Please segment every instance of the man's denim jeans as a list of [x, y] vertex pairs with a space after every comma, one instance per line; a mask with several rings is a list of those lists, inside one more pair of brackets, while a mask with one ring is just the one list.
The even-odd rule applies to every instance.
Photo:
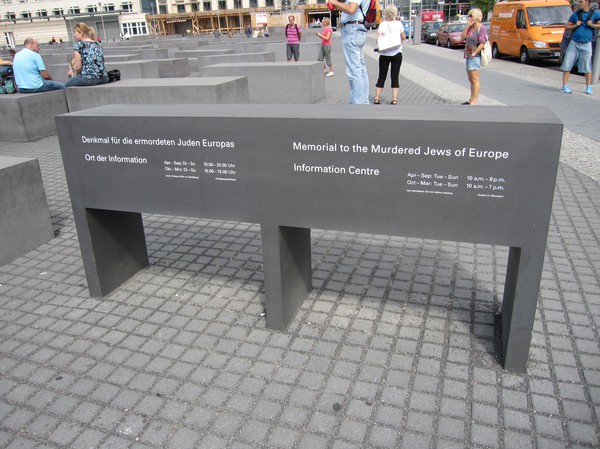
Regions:
[[56, 90], [64, 89], [64, 84], [53, 80], [42, 79], [43, 84], [41, 87], [34, 89], [18, 89], [22, 93], [36, 93], [49, 91]]
[[369, 104], [369, 83], [367, 70], [364, 55], [364, 47], [367, 36], [366, 28], [361, 24], [348, 24], [342, 27], [342, 45], [346, 63], [346, 72], [350, 85], [350, 104]]

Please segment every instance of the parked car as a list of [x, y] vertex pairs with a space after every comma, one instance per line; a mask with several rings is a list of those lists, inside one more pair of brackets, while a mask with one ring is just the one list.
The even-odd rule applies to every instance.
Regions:
[[433, 44], [436, 43], [436, 33], [438, 29], [442, 26], [442, 22], [426, 22], [422, 24], [421, 31], [421, 41], [424, 42]]
[[436, 45], [441, 46], [446, 46], [447, 48], [464, 46], [465, 42], [462, 38], [462, 31], [465, 29], [466, 25], [465, 23], [454, 22], [456, 23], [450, 23], [444, 24], [441, 28], [437, 30], [436, 35]]

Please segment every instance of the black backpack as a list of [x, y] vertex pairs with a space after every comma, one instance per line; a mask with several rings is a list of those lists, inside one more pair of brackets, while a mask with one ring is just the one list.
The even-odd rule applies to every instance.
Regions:
[[0, 94], [13, 94], [18, 92], [17, 86], [15, 81], [12, 67], [8, 66], [2, 66], [0, 73]]

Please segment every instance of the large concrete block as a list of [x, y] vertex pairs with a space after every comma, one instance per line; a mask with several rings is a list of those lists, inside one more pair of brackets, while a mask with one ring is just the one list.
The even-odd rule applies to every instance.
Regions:
[[63, 65], [68, 64], [73, 57], [73, 50], [68, 52], [60, 53], [56, 53], [41, 55], [45, 65], [48, 66], [48, 65], [61, 64]]
[[105, 66], [107, 71], [109, 70], [118, 69], [121, 73], [121, 79], [160, 78], [158, 63], [154, 60], [140, 60], [138, 61], [126, 61], [118, 62], [106, 61]]
[[[154, 67], [157, 65], [154, 59], [148, 59], [142, 60], [141, 54], [122, 54], [120, 55], [109, 55], [105, 56], [105, 65], [107, 70], [111, 70], [116, 68], [120, 70], [123, 78], [141, 78], [160, 77], [160, 72], [159, 67]], [[54, 80], [65, 83], [68, 78], [67, 71], [69, 66], [68, 63], [45, 65], [48, 71]]]
[[5, 264], [48, 241], [54, 237], [51, 219], [47, 203], [38, 160], [12, 157], [0, 157], [0, 266]]
[[224, 49], [206, 49], [186, 50], [176, 51], [173, 57], [180, 58], [198, 58], [203, 56], [220, 55], [229, 54], [233, 54], [234, 52], [233, 48], [226, 48]]
[[172, 59], [157, 59], [156, 61], [158, 65], [159, 75], [160, 78], [181, 78], [190, 76], [190, 66], [189, 59], [185, 58], [174, 58]]
[[275, 62], [275, 56], [273, 52], [257, 52], [253, 53], [242, 53], [219, 55], [204, 56], [197, 58], [198, 68], [210, 65], [213, 65], [223, 63], [234, 63], [257, 62]]
[[175, 52], [183, 50], [191, 50], [198, 49], [203, 46], [207, 45], [206, 41], [182, 39], [178, 39], [180, 40], [158, 41], [157, 44], [159, 48], [167, 48], [168, 52], [168, 57], [171, 58], [175, 57]]
[[247, 39], [242, 41], [233, 43], [233, 47], [236, 53], [243, 53], [264, 52], [264, 41], [256, 39]]
[[73, 87], [65, 90], [67, 99], [68, 107], [71, 112], [94, 107], [113, 104], [139, 104], [154, 105], [177, 104], [214, 103], [248, 103], [249, 99], [247, 78], [241, 77], [217, 77], [193, 78], [146, 79], [126, 79], [113, 83], [89, 87]]
[[248, 77], [249, 99], [251, 103], [316, 103], [325, 96], [325, 89], [322, 62], [314, 62], [297, 62], [232, 63], [212, 65], [200, 68], [200, 76], [244, 76]]
[[190, 76], [190, 67], [188, 58], [173, 58], [171, 59], [157, 59], [134, 61], [115, 62], [111, 61], [106, 61], [106, 66], [107, 70], [120, 69], [122, 79], [160, 78], [177, 78]]
[[[321, 42], [301, 42], [300, 47], [300, 61], [316, 61], [318, 56], [321, 45]], [[265, 43], [263, 47], [264, 51], [273, 51], [277, 62], [287, 61], [286, 50], [286, 45], [283, 41], [279, 43]]]
[[108, 62], [115, 62], [132, 61], [144, 59], [149, 59], [147, 58], [142, 58], [141, 54], [137, 53], [133, 53], [129, 54], [106, 54], [104, 55], [105, 59], [105, 63]]
[[105, 53], [116, 50], [121, 51], [122, 48], [127, 48], [129, 52], [138, 52], [136, 50], [157, 48], [152, 44], [129, 45], [122, 42], [116, 42], [109, 44], [104, 44], [103, 47]]
[[0, 95], [0, 137], [0, 141], [21, 142], [33, 141], [45, 137], [56, 134], [55, 116], [68, 112], [66, 99], [64, 90], [39, 93]]
[[[140, 55], [138, 59], [159, 59], [168, 57], [168, 50], [165, 48], [156, 48], [151, 46], [147, 48], [143, 47], [126, 47], [127, 53], [136, 54]], [[111, 51], [105, 50], [105, 59], [109, 56], [113, 54], [117, 54], [124, 53], [125, 49], [121, 48], [113, 48], [109, 50]]]
[[51, 76], [53, 80], [58, 81], [64, 83], [68, 78], [67, 72], [70, 64], [64, 62], [60, 64], [46, 64], [46, 69]]
[[196, 49], [207, 44], [205, 40], [194, 39], [178, 38], [180, 39], [161, 40], [163, 39], [157, 41], [156, 44], [159, 48], [177, 48], [183, 50], [189, 50]]

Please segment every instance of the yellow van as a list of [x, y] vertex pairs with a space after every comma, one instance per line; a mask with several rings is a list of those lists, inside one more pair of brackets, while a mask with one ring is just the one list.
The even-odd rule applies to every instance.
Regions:
[[498, 58], [503, 55], [512, 56], [518, 56], [521, 63], [527, 63], [535, 59], [558, 58], [560, 53], [560, 45], [566, 24], [572, 12], [570, 4], [567, 0], [531, 0], [527, 1], [504, 1], [496, 3], [493, 9], [489, 36], [493, 57]]

